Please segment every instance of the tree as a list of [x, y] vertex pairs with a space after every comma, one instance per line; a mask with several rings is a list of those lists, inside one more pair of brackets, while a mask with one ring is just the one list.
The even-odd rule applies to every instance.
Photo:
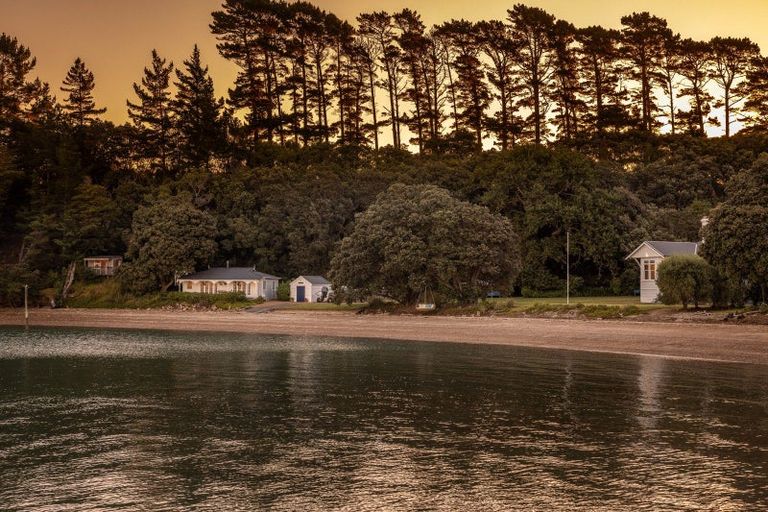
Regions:
[[10, 122], [15, 120], [30, 121], [36, 120], [40, 112], [42, 106], [48, 105], [51, 100], [48, 89], [48, 84], [43, 83], [39, 79], [31, 80], [28, 75], [33, 71], [36, 65], [36, 59], [32, 56], [31, 51], [16, 39], [5, 33], [0, 33], [0, 135]]
[[749, 88], [744, 82], [750, 71], [750, 67], [756, 55], [759, 55], [759, 49], [757, 45], [747, 38], [731, 38], [715, 37], [710, 42], [713, 63], [710, 75], [713, 81], [721, 90], [721, 95], [713, 106], [724, 109], [724, 121], [725, 137], [730, 136], [732, 125], [739, 120], [738, 116], [741, 112], [742, 104], [747, 95]]
[[175, 126], [178, 139], [178, 147], [180, 159], [189, 166], [207, 166], [212, 156], [222, 151], [226, 142], [225, 128], [222, 116], [223, 101], [215, 98], [213, 81], [209, 74], [207, 66], [202, 66], [199, 48], [195, 45], [190, 59], [184, 61], [184, 70], [176, 69], [177, 93], [172, 105], [175, 116]]
[[427, 286], [443, 300], [454, 300], [465, 303], [475, 300], [491, 289], [509, 289], [520, 268], [518, 241], [510, 222], [503, 217], [491, 214], [487, 209], [455, 199], [446, 190], [430, 185], [409, 185], [395, 184], [385, 192], [362, 214], [357, 217], [353, 232], [342, 241], [332, 260], [330, 275], [337, 290], [347, 289], [350, 294], [358, 296], [382, 295], [406, 304], [414, 304]]
[[121, 279], [123, 284], [130, 292], [145, 293], [162, 289], [167, 290], [174, 282], [175, 277], [191, 272], [210, 262], [217, 249], [215, 239], [217, 231], [215, 219], [209, 214], [193, 206], [186, 197], [171, 197], [164, 199], [159, 199], [147, 206], [140, 207], [134, 214], [128, 244], [125, 263], [121, 269]]
[[768, 57], [763, 57], [758, 55], [754, 57], [753, 63], [747, 75], [748, 91], [745, 106], [749, 111], [749, 115], [745, 120], [745, 124], [752, 129], [764, 130], [768, 129]]
[[172, 152], [172, 137], [171, 130], [173, 125], [171, 103], [170, 78], [174, 65], [159, 56], [156, 50], [152, 50], [152, 61], [151, 68], [144, 68], [144, 74], [140, 84], [134, 83], [133, 89], [138, 99], [138, 103], [127, 102], [129, 117], [133, 122], [138, 131], [138, 148], [141, 158], [150, 158], [152, 170], [165, 174], [169, 171], [170, 164], [169, 160]]
[[[271, 141], [276, 127], [282, 126], [281, 116], [275, 116], [275, 111], [280, 104], [276, 76], [276, 61], [279, 56], [279, 34], [287, 32], [283, 22], [287, 15], [285, 4], [266, 0], [245, 1], [241, 0], [226, 0], [220, 10], [212, 13], [213, 21], [210, 26], [212, 33], [218, 38], [217, 48], [222, 56], [232, 61], [240, 68], [233, 89], [229, 90], [230, 104], [237, 109], [247, 109], [246, 121], [248, 130], [253, 141], [257, 142], [265, 139]], [[310, 5], [301, 2], [302, 7]]]
[[628, 70], [628, 76], [639, 84], [639, 89], [633, 96], [635, 104], [639, 105], [639, 109], [642, 129], [646, 131], [653, 131], [656, 124], [655, 117], [657, 106], [653, 97], [653, 75], [664, 52], [664, 43], [671, 37], [671, 32], [667, 27], [666, 20], [654, 16], [647, 12], [641, 12], [622, 17], [622, 49], [625, 56], [632, 65]]
[[357, 19], [359, 26], [358, 31], [361, 36], [375, 45], [375, 53], [379, 59], [379, 65], [384, 71], [385, 75], [382, 79], [383, 87], [387, 92], [389, 100], [388, 116], [392, 129], [393, 144], [395, 148], [401, 148], [400, 129], [400, 96], [402, 88], [402, 66], [401, 61], [402, 53], [396, 42], [396, 37], [391, 15], [383, 10], [367, 14], [361, 14]]
[[682, 304], [685, 310], [691, 302], [696, 309], [702, 303], [711, 301], [713, 289], [713, 269], [703, 258], [693, 255], [679, 255], [665, 258], [659, 266], [657, 283], [661, 294], [661, 300], [666, 304]]
[[676, 108], [676, 102], [678, 89], [680, 84], [681, 56], [681, 49], [680, 36], [669, 32], [663, 40], [662, 51], [659, 57], [658, 66], [654, 74], [655, 82], [658, 84], [665, 95], [667, 101], [664, 114], [670, 127], [670, 133], [675, 136], [677, 127]]
[[687, 124], [688, 132], [704, 136], [706, 123], [713, 124], [718, 120], [709, 118], [713, 98], [707, 86], [711, 79], [710, 71], [711, 59], [711, 49], [709, 43], [690, 39], [685, 39], [680, 42], [680, 61], [678, 70], [681, 76], [687, 81], [687, 85], [680, 90], [680, 96], [688, 96], [690, 107], [688, 111], [679, 113], [678, 117]]
[[517, 53], [517, 65], [520, 75], [520, 80], [526, 90], [526, 95], [521, 101], [519, 106], [529, 109], [530, 113], [526, 120], [527, 128], [533, 132], [533, 142], [540, 145], [547, 137], [547, 113], [549, 106], [546, 100], [548, 89], [551, 85], [552, 74], [554, 70], [551, 50], [555, 19], [552, 15], [539, 8], [528, 7], [522, 4], [516, 4], [513, 9], [507, 11], [513, 38], [518, 41], [520, 49]]
[[96, 117], [106, 112], [106, 108], [96, 108], [92, 93], [95, 86], [94, 74], [88, 69], [83, 61], [78, 57], [68, 72], [61, 88], [67, 95], [64, 101], [63, 110], [68, 114], [74, 125], [81, 128], [92, 123]]
[[764, 154], [753, 163], [752, 167], [737, 174], [730, 181], [727, 187], [728, 199], [712, 211], [709, 217], [707, 226], [703, 231], [704, 243], [703, 248], [705, 257], [724, 275], [743, 286], [756, 302], [766, 302], [768, 297], [768, 205], [768, 156]]
[[516, 53], [519, 49], [518, 42], [511, 37], [509, 29], [502, 21], [480, 21], [476, 26], [479, 42], [483, 51], [490, 61], [485, 67], [488, 80], [495, 90], [494, 99], [499, 103], [499, 110], [487, 120], [487, 125], [490, 131], [496, 135], [497, 141], [502, 150], [507, 150], [510, 146], [514, 146], [517, 138], [520, 133], [520, 124], [513, 107], [513, 100], [516, 94], [520, 93], [520, 87], [513, 74]]
[[59, 243], [64, 260], [68, 262], [77, 261], [86, 256], [100, 254], [111, 254], [119, 247], [119, 238], [120, 234], [117, 223], [118, 208], [113, 199], [105, 187], [88, 183], [84, 183], [77, 187], [70, 203], [62, 215], [62, 237]]
[[620, 32], [616, 30], [611, 30], [596, 26], [592, 26], [578, 30], [577, 37], [580, 47], [580, 74], [583, 78], [581, 86], [582, 93], [586, 96], [591, 112], [585, 117], [592, 125], [595, 132], [602, 133], [608, 125], [618, 128], [630, 125], [629, 117], [623, 104], [623, 93], [619, 87], [621, 76], [619, 68], [619, 48]]
[[578, 135], [585, 105], [581, 97], [582, 90], [579, 78], [578, 59], [575, 48], [577, 31], [573, 25], [562, 20], [557, 20], [552, 31], [553, 75], [554, 86], [551, 94], [556, 103], [553, 121], [558, 130], [559, 139], [570, 140]]
[[485, 113], [489, 106], [491, 97], [486, 83], [480, 59], [480, 49], [474, 23], [464, 20], [453, 20], [442, 25], [439, 30], [449, 45], [453, 59], [449, 64], [456, 70], [457, 76], [455, 86], [458, 121], [460, 125], [474, 132], [476, 150], [482, 150], [483, 132], [486, 118]]

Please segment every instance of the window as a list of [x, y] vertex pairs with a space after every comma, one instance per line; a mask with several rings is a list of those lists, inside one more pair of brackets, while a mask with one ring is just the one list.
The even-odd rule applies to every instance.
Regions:
[[657, 277], [656, 272], [656, 260], [645, 260], [643, 266], [643, 274], [644, 280], [651, 280], [655, 281]]

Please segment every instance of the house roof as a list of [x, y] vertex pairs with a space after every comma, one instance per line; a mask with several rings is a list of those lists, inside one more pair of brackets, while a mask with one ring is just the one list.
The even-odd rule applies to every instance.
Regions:
[[313, 276], [300, 276], [295, 280], [303, 279], [314, 285], [330, 285], [331, 283], [326, 279], [322, 276]]
[[698, 243], [694, 242], [682, 242], [660, 241], [648, 241], [647, 243], [664, 256], [696, 254], [698, 250]]
[[645, 241], [627, 256], [627, 259], [631, 258], [645, 245], [649, 246], [654, 251], [664, 257], [679, 255], [697, 255], [699, 243], [695, 242], [656, 241]]
[[88, 256], [84, 257], [84, 260], [103, 259], [122, 259], [122, 256], [116, 255], [98, 255], [94, 256]]
[[242, 280], [279, 279], [279, 277], [257, 271], [250, 267], [215, 267], [206, 270], [183, 276], [179, 279], [186, 280]]

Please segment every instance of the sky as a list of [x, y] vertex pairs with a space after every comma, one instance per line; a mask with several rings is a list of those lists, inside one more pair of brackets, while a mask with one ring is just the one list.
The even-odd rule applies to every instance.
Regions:
[[[59, 98], [61, 81], [76, 57], [81, 57], [96, 76], [95, 97], [98, 105], [109, 109], [104, 117], [119, 124], [127, 119], [126, 100], [133, 97], [132, 82], [138, 82], [154, 48], [164, 57], [179, 65], [190, 55], [194, 44], [200, 45], [203, 60], [210, 66], [218, 95], [224, 96], [234, 80], [236, 68], [217, 54], [216, 41], [209, 31], [210, 13], [220, 7], [222, 0], [0, 0], [0, 31], [16, 37], [33, 52], [39, 62], [35, 74], [48, 83]], [[667, 20], [671, 28], [686, 37], [708, 39], [715, 35], [749, 37], [760, 45], [764, 54], [768, 53], [768, 31], [764, 29], [768, 14], [768, 0], [564, 0], [526, 0], [525, 4], [543, 8], [559, 18], [567, 20], [579, 27], [592, 25], [619, 28], [621, 15], [646, 10]], [[396, 11], [408, 6], [420, 13], [426, 24], [435, 24], [454, 18], [463, 18], [475, 21], [483, 19], [503, 19], [515, 1], [483, 0], [478, 1], [436, 0], [314, 0], [319, 7], [351, 21], [360, 13], [378, 10]]]

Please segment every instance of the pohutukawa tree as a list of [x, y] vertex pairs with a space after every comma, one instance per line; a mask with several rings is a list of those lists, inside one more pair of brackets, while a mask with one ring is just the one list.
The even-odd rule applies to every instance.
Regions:
[[68, 72], [63, 82], [61, 89], [66, 95], [62, 108], [68, 115], [73, 124], [78, 127], [82, 127], [91, 123], [100, 115], [106, 112], [106, 108], [97, 108], [93, 96], [93, 90], [95, 86], [94, 74], [88, 69], [83, 61], [78, 57]]

